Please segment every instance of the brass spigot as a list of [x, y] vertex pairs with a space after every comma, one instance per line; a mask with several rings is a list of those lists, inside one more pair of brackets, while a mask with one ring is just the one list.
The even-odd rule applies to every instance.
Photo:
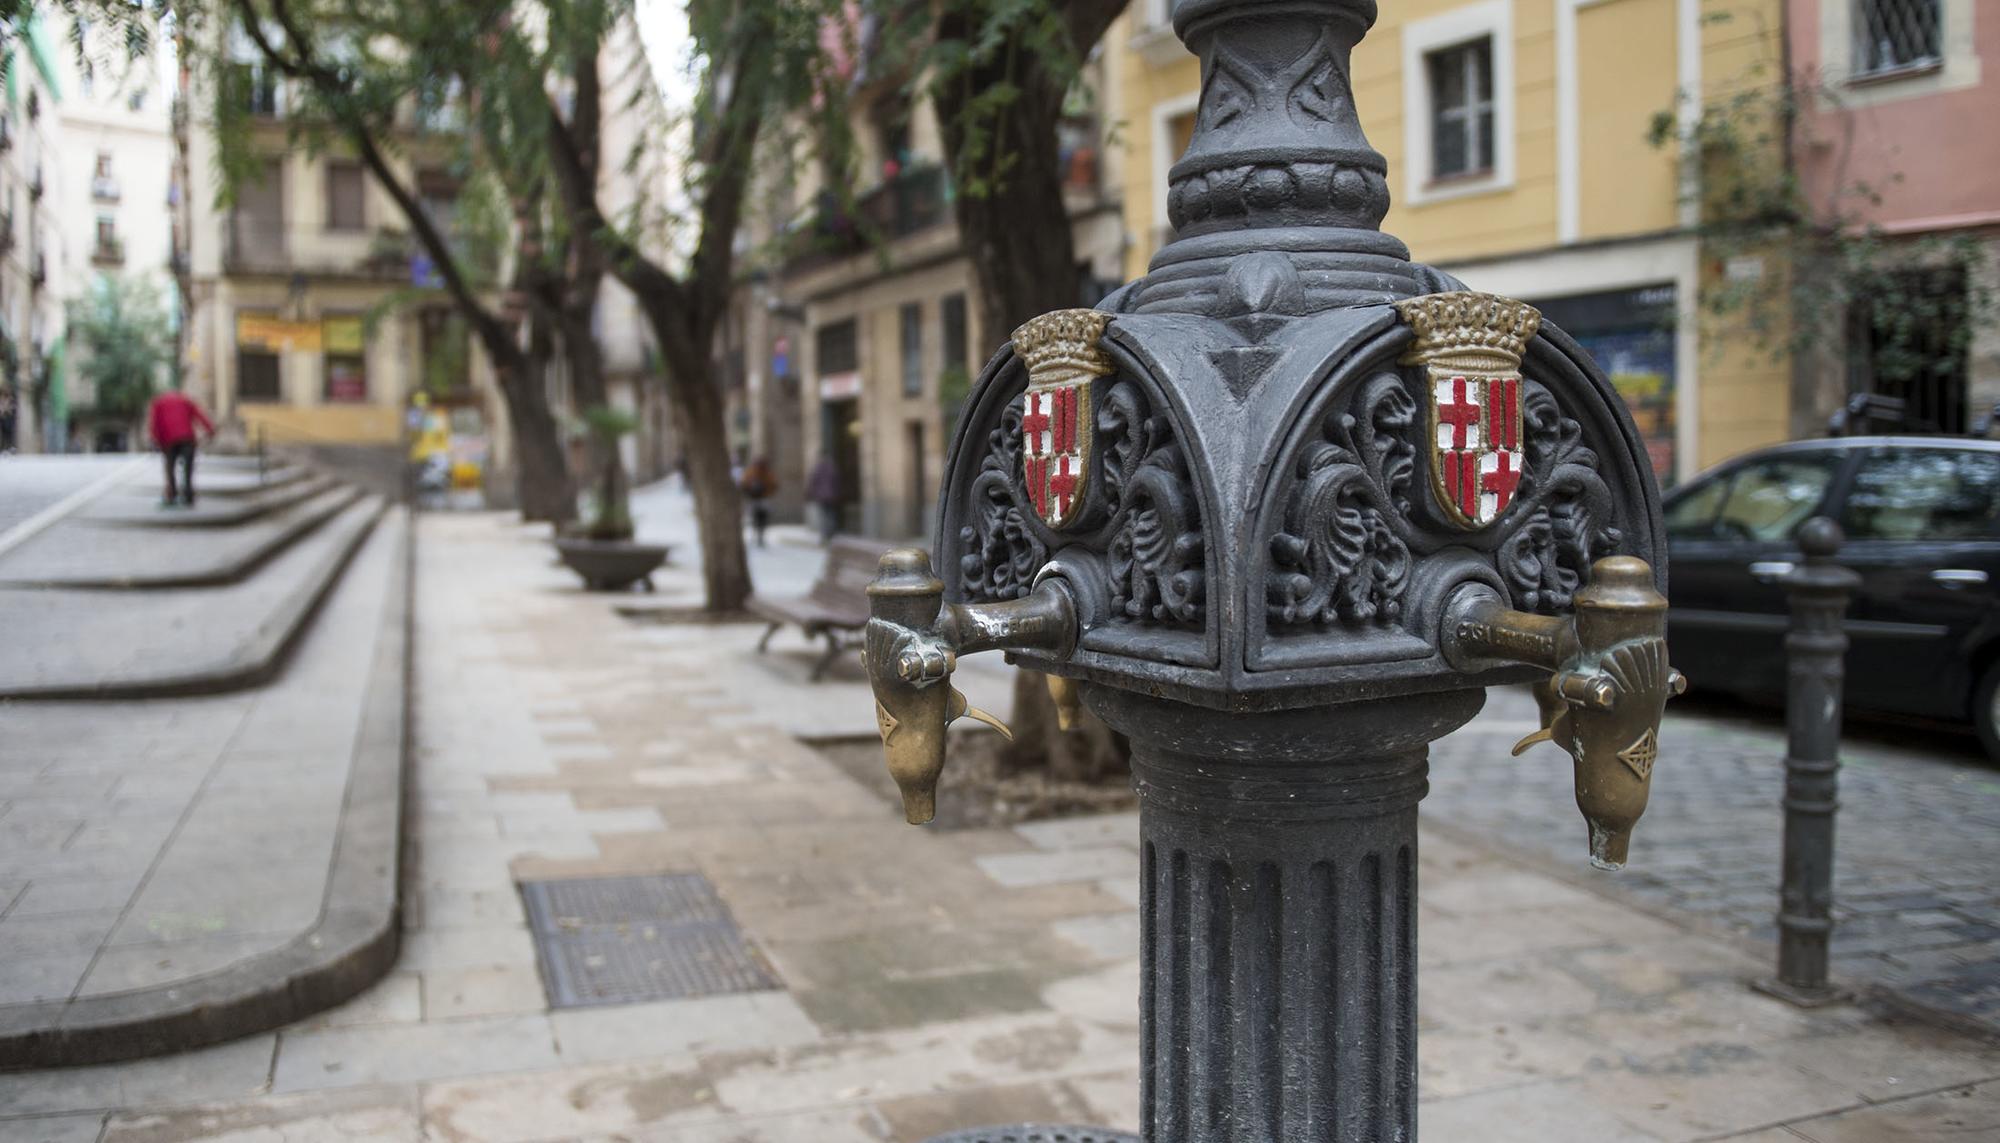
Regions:
[[1668, 664], [1665, 631], [1667, 601], [1655, 588], [1652, 568], [1642, 559], [1620, 556], [1596, 561], [1588, 584], [1575, 594], [1575, 614], [1562, 618], [1509, 610], [1493, 590], [1480, 584], [1461, 588], [1448, 607], [1440, 639], [1446, 659], [1458, 670], [1478, 671], [1509, 663], [1526, 663], [1552, 672], [1534, 688], [1543, 726], [1514, 745], [1516, 756], [1540, 741], [1553, 741], [1574, 759], [1576, 800], [1588, 824], [1590, 859], [1600, 869], [1618, 869], [1625, 863], [1632, 829], [1647, 804], [1665, 701], [1685, 691], [1686, 679]]
[[[872, 616], [864, 632], [864, 660], [876, 701], [876, 716], [889, 770], [902, 794], [907, 819], [912, 825], [930, 822], [935, 815], [936, 786], [944, 764], [947, 724], [963, 715], [985, 723], [1011, 738], [1009, 729], [995, 716], [973, 707], [949, 681], [959, 655], [999, 648], [1033, 649], [1065, 659], [1074, 647], [1076, 606], [1060, 578], [1044, 579], [1023, 599], [991, 604], [943, 604], [943, 583], [933, 573], [928, 552], [901, 547], [883, 554], [876, 578], [867, 587]], [[1076, 708], [1058, 695], [1058, 712], [1067, 716]]]

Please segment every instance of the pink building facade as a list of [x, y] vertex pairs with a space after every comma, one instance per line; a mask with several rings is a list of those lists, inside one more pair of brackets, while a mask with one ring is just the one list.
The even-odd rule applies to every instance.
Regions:
[[[1871, 227], [1907, 243], [1912, 279], [1927, 291], [1963, 291], [1968, 299], [2000, 294], [2000, 79], [2000, 5], [1988, 0], [1788, 0], [1786, 36], [1793, 81], [1814, 92], [1797, 122], [1792, 157], [1805, 192], [1821, 216]], [[1967, 303], [1970, 338], [1942, 338], [1940, 344], [1966, 342], [1918, 381], [1879, 375], [1872, 365], [1868, 316], [1856, 314], [1841, 367], [1801, 377], [1801, 411], [1824, 412], [1844, 394], [1876, 392], [1906, 400], [1912, 418], [1951, 433], [1978, 427], [2000, 401], [2000, 339], [1994, 307]], [[1946, 249], [1963, 250], [1963, 239], [1979, 251], [1963, 270], [1937, 264]]]

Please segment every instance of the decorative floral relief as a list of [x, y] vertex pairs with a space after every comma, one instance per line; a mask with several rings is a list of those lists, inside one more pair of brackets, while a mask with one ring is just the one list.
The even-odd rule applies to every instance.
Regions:
[[[1271, 565], [1266, 584], [1268, 620], [1276, 628], [1335, 623], [1358, 626], [1394, 624], [1400, 620], [1413, 568], [1411, 545], [1419, 530], [1411, 517], [1411, 496], [1426, 491], [1415, 475], [1425, 422], [1404, 376], [1386, 371], [1367, 380], [1347, 406], [1326, 417], [1321, 434], [1300, 451], [1279, 531], [1271, 539]], [[1593, 561], [1617, 550], [1622, 535], [1609, 524], [1613, 498], [1598, 472], [1597, 454], [1582, 444], [1580, 424], [1562, 414], [1552, 394], [1537, 381], [1523, 379], [1523, 417], [1528, 470], [1510, 506], [1496, 522], [1495, 567], [1511, 589], [1515, 607], [1544, 614], [1567, 612]]]
[[[1199, 625], [1204, 615], [1204, 544], [1196, 498], [1185, 459], [1167, 416], [1154, 415], [1144, 391], [1133, 381], [1108, 383], [1098, 404], [1095, 426], [1102, 502], [1090, 511], [1103, 510], [1110, 519], [1108, 552], [1113, 607], [1128, 620]], [[970, 601], [1006, 600], [1026, 595], [1049, 553], [1033, 516], [1018, 496], [1022, 476], [1021, 431], [1022, 404], [1018, 398], [1007, 406], [997, 427], [988, 436], [988, 449], [970, 489], [969, 515], [959, 534], [964, 551], [959, 567], [963, 596]]]
[[1201, 622], [1204, 602], [1204, 543], [1196, 498], [1185, 459], [1167, 417], [1151, 415], [1147, 398], [1136, 382], [1120, 381], [1108, 387], [1095, 424], [1102, 453], [1103, 486], [1113, 521], [1110, 549], [1113, 606], [1130, 618], [1183, 623]]
[[1510, 532], [1497, 549], [1498, 568], [1514, 594], [1517, 608], [1547, 614], [1567, 611], [1592, 562], [1616, 551], [1623, 536], [1610, 522], [1613, 498], [1598, 472], [1599, 458], [1582, 443], [1579, 423], [1563, 415], [1553, 396], [1539, 382], [1524, 380], [1523, 419], [1527, 448], [1527, 472], [1513, 506], [1501, 524]]
[[1331, 414], [1322, 424], [1322, 435], [1302, 448], [1295, 468], [1298, 481], [1287, 502], [1281, 528], [1271, 540], [1272, 567], [1267, 584], [1267, 610], [1272, 623], [1286, 625], [1338, 622], [1353, 624], [1392, 623], [1399, 619], [1413, 559], [1400, 533], [1406, 529], [1417, 454], [1411, 439], [1420, 423], [1417, 404], [1399, 374], [1388, 372], [1369, 378], [1348, 408]]
[[1025, 596], [1032, 587], [1032, 578], [1048, 559], [1047, 550], [1028, 523], [1032, 514], [1022, 507], [1014, 494], [1022, 473], [1021, 432], [1022, 405], [1018, 399], [1007, 406], [998, 425], [988, 436], [988, 451], [972, 483], [967, 523], [959, 530], [964, 552], [960, 559], [961, 588], [965, 599], [976, 602], [1005, 600]]

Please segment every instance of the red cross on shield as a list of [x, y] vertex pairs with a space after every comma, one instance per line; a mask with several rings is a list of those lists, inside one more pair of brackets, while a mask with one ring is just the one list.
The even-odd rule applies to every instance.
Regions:
[[1486, 526], [1505, 512], [1526, 472], [1522, 435], [1521, 380], [1518, 375], [1483, 376], [1432, 369], [1428, 381], [1431, 387], [1432, 471], [1436, 498], [1454, 524], [1470, 529]]
[[1075, 520], [1082, 511], [1089, 474], [1091, 402], [1088, 376], [1046, 385], [1031, 385], [1025, 394], [1021, 424], [1024, 486], [1029, 500], [1039, 517], [1052, 528], [1063, 528]]

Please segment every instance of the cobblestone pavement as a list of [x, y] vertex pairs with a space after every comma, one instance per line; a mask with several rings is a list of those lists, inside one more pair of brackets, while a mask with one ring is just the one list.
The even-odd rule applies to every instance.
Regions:
[[[1847, 985], [1882, 984], [1905, 990], [1914, 998], [2000, 1029], [2000, 769], [1987, 761], [1969, 736], [1862, 724], [1850, 727], [1843, 746], [1835, 867], [1834, 973]], [[1709, 699], [1670, 706], [1648, 812], [1637, 829], [1627, 870], [1601, 878], [1603, 888], [1655, 908], [1670, 909], [1768, 946], [1775, 959], [1777, 890], [1781, 869], [1784, 732], [1781, 715]], [[1517, 759], [1507, 755], [1513, 741], [1537, 726], [1533, 702], [1524, 690], [1495, 691], [1479, 720], [1433, 748], [1428, 817], [1582, 869], [1586, 830], [1574, 807], [1570, 760], [1554, 747], [1540, 745]]]
[[[634, 626], [613, 613], [624, 601], [580, 594], [534, 534], [495, 516], [425, 518], [419, 531], [416, 702], [405, 947], [394, 972], [350, 1004], [290, 1028], [196, 1053], [104, 1068], [0, 1075], [0, 1138], [11, 1140], [365, 1139], [455, 1141], [653, 1140], [668, 1143], [915, 1143], [949, 1128], [1030, 1119], [1135, 1125], [1137, 1110], [1136, 824], [1130, 813], [957, 833], [908, 828], [883, 798], [783, 731], [804, 696], [816, 708], [869, 702], [858, 679], [801, 687], [808, 649], [754, 656], [755, 624]], [[2000, 1051], [1936, 1030], [1882, 1021], [1856, 1006], [1801, 1012], [1742, 987], [1757, 962], [1737, 947], [1433, 829], [1423, 839], [1420, 1084], [1425, 1137], [1486, 1143], [1727, 1139], [1780, 1143], [1976, 1138], [2000, 1120]], [[529, 879], [701, 872], [783, 986], [779, 989], [586, 1008], [550, 1008], [517, 886]], [[684, 565], [662, 576], [662, 595], [682, 599], [692, 585]]]
[[12, 529], [69, 496], [87, 487], [134, 458], [124, 454], [77, 456], [0, 456], [0, 539], [4, 539]]

